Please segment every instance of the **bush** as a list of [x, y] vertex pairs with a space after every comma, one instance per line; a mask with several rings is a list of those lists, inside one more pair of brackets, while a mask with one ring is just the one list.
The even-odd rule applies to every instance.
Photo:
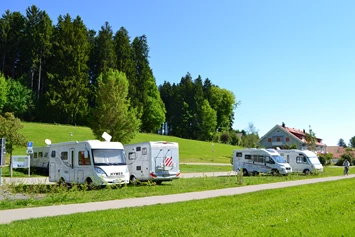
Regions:
[[236, 134], [238, 133], [232, 132], [230, 134], [230, 143], [231, 145], [235, 145], [237, 146], [241, 145], [241, 138]]
[[320, 154], [318, 157], [320, 161], [323, 166], [326, 165], [327, 165], [331, 164], [332, 158], [333, 160], [333, 154], [331, 153], [327, 153], [329, 154]]
[[229, 140], [230, 138], [228, 133], [223, 133], [220, 138], [221, 142], [225, 144], [228, 144], [229, 142]]

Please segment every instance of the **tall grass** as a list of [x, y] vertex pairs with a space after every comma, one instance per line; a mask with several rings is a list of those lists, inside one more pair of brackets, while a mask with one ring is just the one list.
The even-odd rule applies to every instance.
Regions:
[[353, 214], [355, 210], [355, 202], [353, 198], [355, 194], [355, 189], [350, 188], [353, 184], [353, 179], [344, 180], [306, 185], [273, 190], [269, 190], [246, 194], [169, 204], [93, 212], [46, 218], [33, 219], [14, 222], [6, 225], [2, 225], [0, 229], [0, 236], [132, 236], [353, 236]]

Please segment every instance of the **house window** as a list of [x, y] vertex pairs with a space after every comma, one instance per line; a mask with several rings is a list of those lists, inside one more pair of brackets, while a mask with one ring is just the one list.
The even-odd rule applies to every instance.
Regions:
[[290, 138], [288, 136], [286, 139], [286, 142], [289, 142], [290, 140]]
[[268, 142], [272, 142], [272, 139], [270, 138], [268, 138]]
[[280, 142], [281, 141], [280, 137], [277, 137], [277, 142]]

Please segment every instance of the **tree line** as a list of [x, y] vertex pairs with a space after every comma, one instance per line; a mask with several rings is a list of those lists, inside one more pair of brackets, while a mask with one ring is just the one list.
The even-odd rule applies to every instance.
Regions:
[[180, 83], [171, 84], [165, 80], [163, 85], [158, 86], [149, 63], [149, 48], [146, 35], [138, 36], [131, 40], [128, 32], [123, 26], [115, 33], [107, 21], [98, 32], [87, 28], [80, 16], [73, 18], [68, 14], [59, 16], [55, 26], [46, 12], [33, 5], [26, 9], [26, 15], [8, 10], [2, 16], [0, 20], [0, 113], [12, 112], [17, 118], [27, 121], [55, 123], [90, 126], [99, 138], [102, 131], [112, 132], [113, 140], [127, 142], [138, 132], [157, 132], [164, 122], [168, 122], [170, 134], [186, 138], [205, 140], [211, 140], [217, 130], [231, 131], [234, 119], [234, 110], [238, 104], [232, 92], [214, 85], [208, 78], [204, 80], [199, 76], [194, 80], [189, 73], [182, 77]]

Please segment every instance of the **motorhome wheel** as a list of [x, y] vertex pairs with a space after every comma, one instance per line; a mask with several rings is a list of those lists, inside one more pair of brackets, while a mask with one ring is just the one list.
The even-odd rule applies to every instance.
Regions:
[[248, 176], [248, 174], [249, 174], [247, 169], [243, 169], [243, 176]]
[[279, 171], [274, 169], [271, 171], [272, 176], [273, 175], [274, 176], [279, 174]]
[[68, 188], [68, 184], [66, 182], [63, 177], [61, 177], [58, 183], [59, 186], [64, 188]]
[[87, 178], [86, 181], [86, 183], [88, 190], [92, 190], [94, 185], [92, 180], [90, 179], [92, 178]]
[[132, 175], [130, 179], [130, 180], [132, 184], [136, 184], [137, 182], [137, 181], [136, 177]]

